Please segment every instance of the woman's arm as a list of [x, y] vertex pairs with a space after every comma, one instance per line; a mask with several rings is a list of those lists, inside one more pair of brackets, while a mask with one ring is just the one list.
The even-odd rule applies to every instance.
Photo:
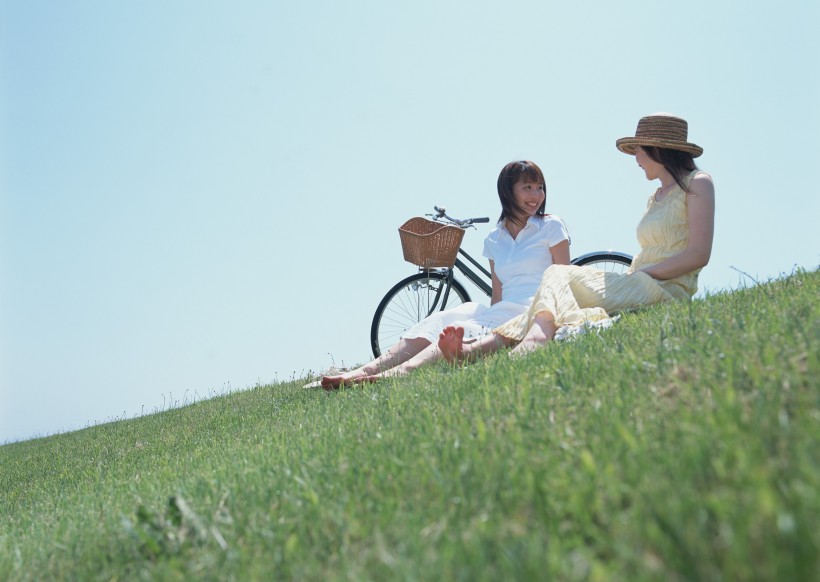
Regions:
[[641, 269], [655, 279], [663, 280], [672, 279], [708, 265], [711, 253], [714, 231], [714, 220], [715, 204], [714, 187], [711, 177], [706, 174], [698, 174], [690, 181], [690, 192], [687, 199], [688, 240], [686, 248], [679, 254], [655, 265]]
[[552, 263], [560, 265], [569, 265], [570, 261], [569, 240], [566, 239], [549, 248], [552, 256]]
[[492, 291], [490, 304], [493, 305], [497, 303], [502, 300], [502, 284], [496, 274], [494, 268], [494, 260], [489, 260], [492, 284]]

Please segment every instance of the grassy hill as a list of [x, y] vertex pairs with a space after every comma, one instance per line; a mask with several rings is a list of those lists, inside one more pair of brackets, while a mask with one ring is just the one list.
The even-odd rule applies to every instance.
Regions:
[[501, 354], [465, 368], [431, 367], [404, 379], [332, 393], [302, 389], [299, 382], [260, 387], [152, 415], [0, 447], [0, 580], [155, 580], [347, 579], [458, 580], [555, 579], [571, 580], [820, 580], [820, 368], [820, 274], [815, 271], [681, 305], [663, 305], [624, 316], [609, 331], [550, 346], [518, 361]]

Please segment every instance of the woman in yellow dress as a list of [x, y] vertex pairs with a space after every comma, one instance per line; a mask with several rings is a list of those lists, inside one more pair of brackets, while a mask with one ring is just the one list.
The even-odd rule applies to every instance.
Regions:
[[566, 325], [575, 325], [607, 319], [612, 312], [675, 300], [689, 300], [697, 290], [697, 274], [709, 262], [714, 232], [714, 187], [711, 177], [697, 168], [693, 159], [703, 154], [702, 148], [688, 141], [688, 123], [683, 119], [664, 112], [644, 117], [639, 121], [635, 136], [616, 140], [616, 146], [620, 151], [635, 156], [647, 179], [660, 181], [660, 187], [650, 196], [645, 213], [637, 228], [640, 250], [626, 274], [603, 272], [587, 266], [553, 265], [546, 270], [534, 300], [527, 312], [495, 328], [492, 334], [473, 342], [465, 342], [462, 329], [450, 325], [441, 333], [438, 344], [445, 358], [452, 362], [475, 358], [493, 352], [502, 347], [515, 346], [513, 352], [527, 352], [553, 339], [558, 329]]

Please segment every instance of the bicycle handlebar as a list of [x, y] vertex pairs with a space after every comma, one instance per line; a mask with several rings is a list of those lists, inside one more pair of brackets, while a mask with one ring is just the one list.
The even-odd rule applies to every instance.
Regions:
[[463, 219], [459, 219], [451, 217], [446, 214], [446, 209], [442, 207], [434, 206], [436, 213], [435, 215], [431, 215], [434, 220], [438, 220], [445, 219], [451, 223], [461, 228], [465, 228], [476, 223], [487, 223], [491, 220], [487, 217], [483, 217]]

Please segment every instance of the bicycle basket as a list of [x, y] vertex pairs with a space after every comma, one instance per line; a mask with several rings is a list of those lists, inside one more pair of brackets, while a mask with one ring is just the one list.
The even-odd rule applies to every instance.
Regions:
[[405, 260], [425, 269], [440, 267], [448, 268], [453, 266], [464, 234], [464, 229], [451, 225], [446, 225], [420, 217], [414, 217], [403, 224], [399, 229], [402, 247]]

